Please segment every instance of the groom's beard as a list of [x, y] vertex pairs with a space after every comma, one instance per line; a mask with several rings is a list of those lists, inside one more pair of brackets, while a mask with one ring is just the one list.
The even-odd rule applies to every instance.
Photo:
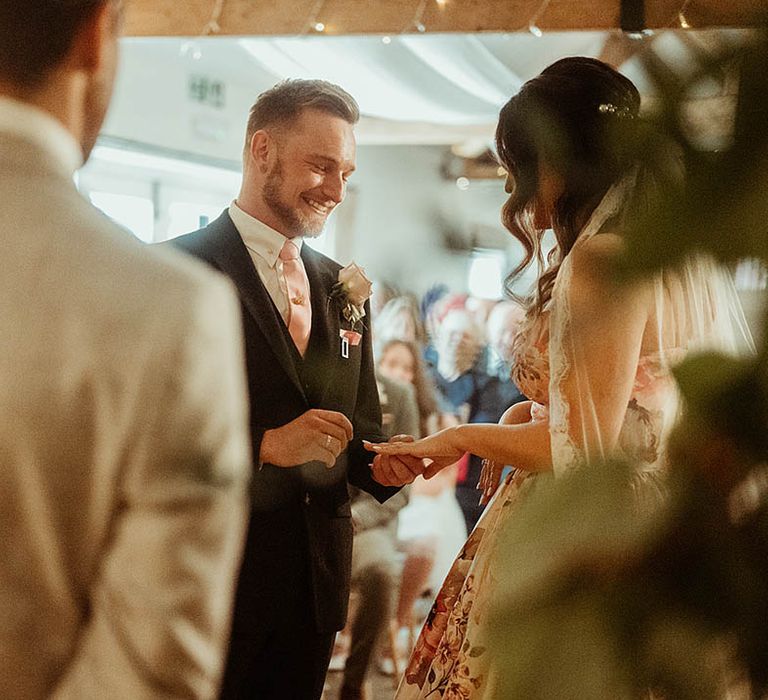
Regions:
[[317, 237], [323, 232], [326, 220], [308, 216], [297, 207], [292, 207], [282, 199], [282, 189], [285, 181], [282, 161], [278, 158], [272, 170], [268, 175], [262, 194], [264, 202], [281, 221], [285, 229], [284, 233], [289, 233], [295, 236], [312, 237]]

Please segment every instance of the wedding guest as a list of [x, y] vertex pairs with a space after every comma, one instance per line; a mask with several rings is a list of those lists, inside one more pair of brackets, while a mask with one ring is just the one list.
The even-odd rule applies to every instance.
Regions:
[[[349, 652], [346, 658], [340, 694], [340, 700], [357, 700], [364, 697], [364, 684], [374, 654], [390, 622], [401, 575], [401, 556], [398, 551], [397, 532], [398, 514], [408, 501], [407, 487], [381, 505], [371, 495], [350, 486], [352, 518], [354, 530], [351, 583], [357, 594], [354, 616], [348, 624], [350, 636]], [[382, 409], [382, 426], [387, 439], [399, 435], [419, 436], [418, 409], [412, 386], [377, 373], [377, 381]]]
[[510, 300], [497, 303], [491, 311], [486, 324], [487, 349], [485, 374], [487, 378], [479, 395], [479, 405], [476, 422], [497, 422], [507, 408], [526, 399], [512, 379], [514, 356], [514, 345], [525, 319], [525, 310], [519, 303]]
[[392, 339], [383, 344], [379, 352], [378, 369], [380, 375], [405, 384], [412, 386], [418, 410], [418, 434], [422, 436], [430, 434], [439, 429], [440, 419], [435, 393], [435, 389], [426, 372], [418, 345], [412, 341], [401, 339]]
[[[457, 301], [449, 301], [445, 315], [440, 322], [435, 345], [438, 360], [432, 372], [437, 388], [450, 409], [460, 422], [475, 423], [496, 422], [508, 407], [523, 398], [510, 381], [500, 382], [497, 375], [488, 373], [489, 355], [483, 328], [477, 324], [473, 316], [462, 306], [457, 306]], [[476, 487], [481, 475], [482, 461], [478, 456], [468, 453], [461, 457], [456, 479], [456, 497], [464, 515], [467, 531], [471, 532], [484, 510], [479, 498]]]
[[[356, 265], [342, 266], [305, 244], [322, 233], [328, 216], [344, 199], [356, 158], [354, 127], [360, 115], [356, 101], [340, 87], [321, 80], [287, 80], [262, 93], [250, 110], [244, 147], [242, 185], [236, 200], [214, 221], [202, 229], [173, 240], [172, 244], [198, 257], [230, 276], [238, 289], [242, 305], [250, 407], [252, 448], [257, 466], [251, 491], [251, 516], [239, 579], [223, 692], [223, 698], [304, 699], [320, 698], [336, 632], [346, 624], [353, 535], [348, 483], [384, 501], [396, 492], [373, 480], [362, 439], [382, 439], [381, 416], [372, 355], [369, 301], [370, 283]], [[424, 470], [420, 460], [391, 460], [385, 468], [407, 479]]]
[[3, 700], [127, 698], [215, 698], [220, 685], [236, 571], [247, 517], [246, 489], [250, 468], [239, 314], [234, 292], [224, 279], [176, 252], [151, 250], [107, 220], [78, 194], [72, 177], [92, 150], [108, 106], [117, 63], [121, 2], [108, 0], [0, 2], [0, 201], [3, 253], [0, 263], [0, 479], [0, 696]]
[[384, 281], [374, 280], [370, 304], [372, 318], [377, 319], [382, 309], [392, 300], [400, 296], [398, 289], [389, 283]]
[[421, 345], [425, 342], [426, 336], [423, 324], [421, 320], [417, 303], [413, 297], [401, 295], [392, 299], [384, 306], [376, 317], [376, 339], [377, 354], [381, 354], [379, 348], [392, 339], [403, 340]]
[[[437, 590], [467, 534], [462, 513], [455, 495], [457, 465], [445, 470], [428, 482], [418, 476], [413, 483], [409, 503], [399, 513], [397, 533], [401, 549], [406, 555], [403, 567], [396, 617], [399, 629], [410, 632], [414, 603], [428, 589]], [[438, 414], [433, 388], [425, 372], [418, 348], [415, 344], [406, 341], [392, 340], [384, 346], [378, 365], [381, 374], [413, 385], [419, 410], [422, 436], [456, 424], [456, 418], [449, 414]]]
[[437, 361], [432, 375], [438, 390], [457, 414], [465, 407], [465, 411], [472, 411], [471, 403], [476, 395], [477, 378], [481, 370], [481, 354], [484, 348], [482, 327], [478, 326], [470, 313], [462, 307], [450, 307], [440, 321], [435, 340], [435, 348], [437, 355]]
[[469, 296], [465, 303], [465, 309], [471, 314], [474, 319], [476, 324], [482, 328], [486, 327], [490, 314], [497, 304], [498, 300]]

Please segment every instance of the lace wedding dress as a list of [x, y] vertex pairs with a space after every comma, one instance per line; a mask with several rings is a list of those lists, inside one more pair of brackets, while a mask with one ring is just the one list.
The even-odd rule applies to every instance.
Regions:
[[[592, 240], [621, 208], [632, 182], [630, 178], [610, 189], [559, 269], [551, 300], [543, 314], [525, 324], [518, 339], [513, 377], [522, 392], [533, 401], [532, 421], [548, 421], [554, 473], [560, 475], [584, 461], [619, 455], [637, 464], [631, 485], [639, 508], [651, 507], [664, 497], [665, 440], [681, 409], [670, 368], [690, 351], [715, 349], [735, 354], [750, 351], [751, 341], [729, 275], [704, 256], [689, 260], [680, 270], [660, 274], [621, 293], [609, 294], [589, 270], [589, 250]], [[515, 504], [535, 484], [536, 476], [519, 470], [511, 474], [492, 499], [449, 572], [421, 632], [396, 696], [397, 700], [428, 698], [446, 700], [496, 698], [489, 671], [492, 654], [485, 640], [484, 628], [492, 611], [491, 599], [498, 586], [496, 567], [504, 566], [504, 553], [493, 550], [507, 519], [515, 517]]]

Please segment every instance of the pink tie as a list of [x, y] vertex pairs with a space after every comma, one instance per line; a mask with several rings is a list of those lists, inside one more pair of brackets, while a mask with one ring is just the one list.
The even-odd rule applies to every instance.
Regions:
[[299, 247], [290, 240], [286, 240], [279, 255], [283, 263], [283, 272], [287, 287], [289, 301], [288, 320], [288, 330], [298, 350], [303, 357], [307, 348], [310, 334], [312, 313], [308, 278], [299, 254]]

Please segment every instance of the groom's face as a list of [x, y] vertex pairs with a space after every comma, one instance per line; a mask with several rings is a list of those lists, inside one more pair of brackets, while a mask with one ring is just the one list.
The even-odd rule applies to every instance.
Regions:
[[346, 193], [347, 180], [355, 168], [356, 147], [352, 125], [341, 118], [318, 110], [307, 109], [291, 126], [276, 130], [273, 135], [275, 145], [274, 158], [263, 187], [262, 197], [280, 227], [279, 231], [288, 237], [303, 236], [318, 236], [322, 231], [328, 217], [335, 207], [342, 202]]

